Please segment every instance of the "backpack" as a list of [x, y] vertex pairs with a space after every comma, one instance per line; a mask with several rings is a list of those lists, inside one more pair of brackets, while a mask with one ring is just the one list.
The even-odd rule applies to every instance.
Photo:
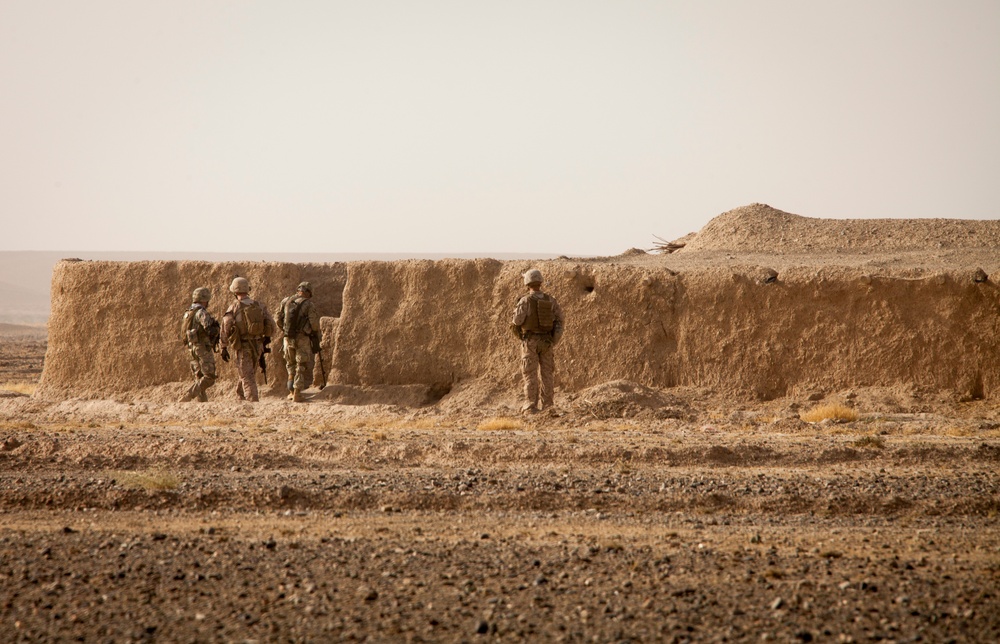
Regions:
[[283, 334], [288, 337], [295, 337], [301, 333], [308, 321], [308, 315], [304, 318], [300, 319], [301, 315], [302, 305], [306, 298], [292, 297], [285, 303], [284, 313]]
[[255, 301], [247, 304], [241, 302], [240, 307], [235, 317], [236, 325], [240, 335], [241, 339], [258, 339], [264, 336], [265, 326], [264, 315], [262, 309]]

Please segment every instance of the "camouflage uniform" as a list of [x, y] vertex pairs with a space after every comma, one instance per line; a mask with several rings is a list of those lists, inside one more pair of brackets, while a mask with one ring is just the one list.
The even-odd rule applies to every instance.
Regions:
[[242, 319], [241, 307], [251, 306], [260, 308], [264, 322], [264, 338], [276, 335], [277, 328], [273, 318], [264, 306], [243, 293], [226, 311], [222, 320], [221, 345], [224, 351], [232, 347], [235, 353], [234, 358], [239, 380], [237, 391], [238, 398], [255, 402], [259, 400], [259, 396], [256, 378], [256, 372], [263, 347], [262, 337], [249, 337], [246, 333]]
[[193, 316], [187, 334], [187, 345], [190, 355], [190, 367], [195, 381], [181, 400], [185, 402], [196, 399], [204, 403], [208, 400], [206, 390], [214, 384], [217, 378], [216, 362], [213, 348], [218, 339], [219, 327], [217, 322], [205, 307], [199, 302], [195, 302], [190, 307], [189, 314]]
[[[512, 321], [512, 327], [515, 333], [521, 340], [521, 364], [524, 387], [525, 402], [522, 411], [537, 411], [540, 392], [542, 409], [553, 407], [555, 364], [553, 349], [561, 338], [564, 326], [564, 318], [560, 307], [554, 298], [538, 290], [534, 289], [519, 299], [516, 305]], [[545, 330], [539, 321], [538, 303], [541, 299], [551, 301], [552, 325], [551, 330]], [[537, 277], [537, 286], [540, 289], [541, 275], [536, 269], [525, 274], [525, 280], [527, 284], [530, 277]]]
[[[283, 341], [283, 350], [288, 376], [287, 389], [292, 393], [306, 389], [312, 384], [315, 365], [314, 347], [319, 347], [320, 317], [311, 299], [311, 287], [306, 281], [299, 285], [297, 294], [286, 297], [281, 302], [275, 316], [278, 327], [283, 329], [286, 325], [286, 314], [290, 313], [289, 304], [294, 303], [298, 304], [298, 329], [288, 329]], [[308, 298], [302, 293], [309, 292]]]

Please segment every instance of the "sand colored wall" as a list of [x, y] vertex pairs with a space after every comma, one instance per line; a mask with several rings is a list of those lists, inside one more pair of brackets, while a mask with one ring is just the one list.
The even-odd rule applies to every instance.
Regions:
[[[868, 275], [856, 269], [789, 269], [773, 283], [762, 282], [763, 267], [716, 268], [678, 274], [662, 268], [557, 261], [538, 264], [547, 277], [546, 290], [557, 296], [567, 316], [567, 331], [559, 352], [559, 384], [570, 392], [619, 378], [652, 386], [699, 385], [740, 396], [768, 399], [797, 391], [902, 384], [977, 395], [996, 393], [1000, 349], [998, 342], [998, 289], [990, 282], [975, 284], [970, 271], [941, 274], [921, 279]], [[506, 328], [528, 263], [485, 261], [352, 263], [334, 361], [342, 382], [361, 385], [420, 383], [431, 385], [484, 377], [505, 388], [518, 386], [518, 354]]]
[[[249, 279], [252, 286], [251, 296], [263, 302], [273, 313], [282, 297], [292, 293], [302, 279], [313, 282], [315, 302], [323, 315], [339, 315], [346, 276], [345, 264], [233, 263], [157, 261], [139, 262], [61, 261], [54, 267], [52, 283], [52, 313], [49, 323], [49, 338], [40, 390], [45, 395], [103, 395], [133, 391], [170, 382], [188, 381], [190, 377], [186, 351], [178, 338], [180, 317], [189, 305], [194, 288], [205, 285], [213, 291], [209, 309], [218, 319], [233, 299], [227, 288], [236, 273]], [[285, 370], [276, 350], [269, 361], [269, 374], [284, 387]], [[235, 381], [235, 368], [218, 360], [221, 383]]]
[[[996, 396], [1000, 356], [998, 291], [992, 282], [974, 283], [971, 272], [945, 273], [917, 279], [888, 274], [868, 275], [855, 268], [787, 269], [771, 284], [761, 282], [762, 267], [714, 267], [675, 273], [663, 267], [556, 260], [537, 264], [547, 276], [546, 290], [557, 296], [567, 316], [567, 331], [558, 355], [560, 387], [571, 392], [621, 378], [652, 386], [699, 385], [740, 396], [768, 398], [815, 389], [831, 391], [857, 386], [906, 384], [973, 395]], [[303, 265], [268, 263], [234, 265], [202, 262], [61, 262], [53, 274], [53, 311], [42, 393], [83, 394], [126, 392], [189, 379], [185, 353], [176, 337], [179, 317], [196, 285], [206, 284], [213, 290], [212, 312], [219, 314], [229, 300], [225, 288], [236, 272], [249, 278], [270, 310], [304, 278], [313, 281], [321, 314], [340, 319], [324, 321], [332, 354], [331, 382], [364, 386], [420, 384], [445, 387], [474, 378], [508, 392], [519, 384], [517, 343], [507, 331], [513, 306], [523, 287], [520, 275], [530, 264], [492, 260], [442, 260]], [[274, 381], [284, 384], [284, 366], [272, 359]], [[223, 380], [232, 380], [234, 370], [228, 364], [219, 370]], [[342, 313], [337, 285], [345, 284]]]

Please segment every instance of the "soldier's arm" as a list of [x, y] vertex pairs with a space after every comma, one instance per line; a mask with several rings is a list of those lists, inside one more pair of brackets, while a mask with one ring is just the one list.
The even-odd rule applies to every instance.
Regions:
[[564, 319], [562, 310], [557, 300], [553, 299], [553, 314], [554, 318], [553, 331], [553, 339], [555, 343], [558, 343], [564, 331]]
[[223, 315], [221, 323], [221, 330], [222, 328], [220, 343], [223, 349], [229, 346], [229, 338], [232, 333], [233, 327], [235, 323], [235, 317], [231, 311], [227, 310], [225, 314]]
[[280, 301], [279, 306], [276, 311], [274, 316], [276, 323], [277, 328], [282, 329], [284, 328], [284, 321], [285, 307], [288, 299], [287, 297]]
[[519, 327], [523, 324], [528, 314], [529, 310], [528, 297], [523, 297], [518, 300], [516, 305], [512, 321], [512, 324]]
[[321, 331], [320, 322], [320, 316], [316, 307], [311, 301], [308, 301], [308, 317], [311, 328], [311, 332], [316, 335], [319, 335]]

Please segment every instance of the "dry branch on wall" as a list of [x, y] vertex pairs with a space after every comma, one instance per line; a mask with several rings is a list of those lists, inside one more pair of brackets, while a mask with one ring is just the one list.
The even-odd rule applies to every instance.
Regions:
[[652, 236], [655, 238], [654, 247], [649, 251], [653, 252], [664, 253], [671, 253], [684, 247], [686, 243], [675, 241], [667, 241], [655, 235]]

